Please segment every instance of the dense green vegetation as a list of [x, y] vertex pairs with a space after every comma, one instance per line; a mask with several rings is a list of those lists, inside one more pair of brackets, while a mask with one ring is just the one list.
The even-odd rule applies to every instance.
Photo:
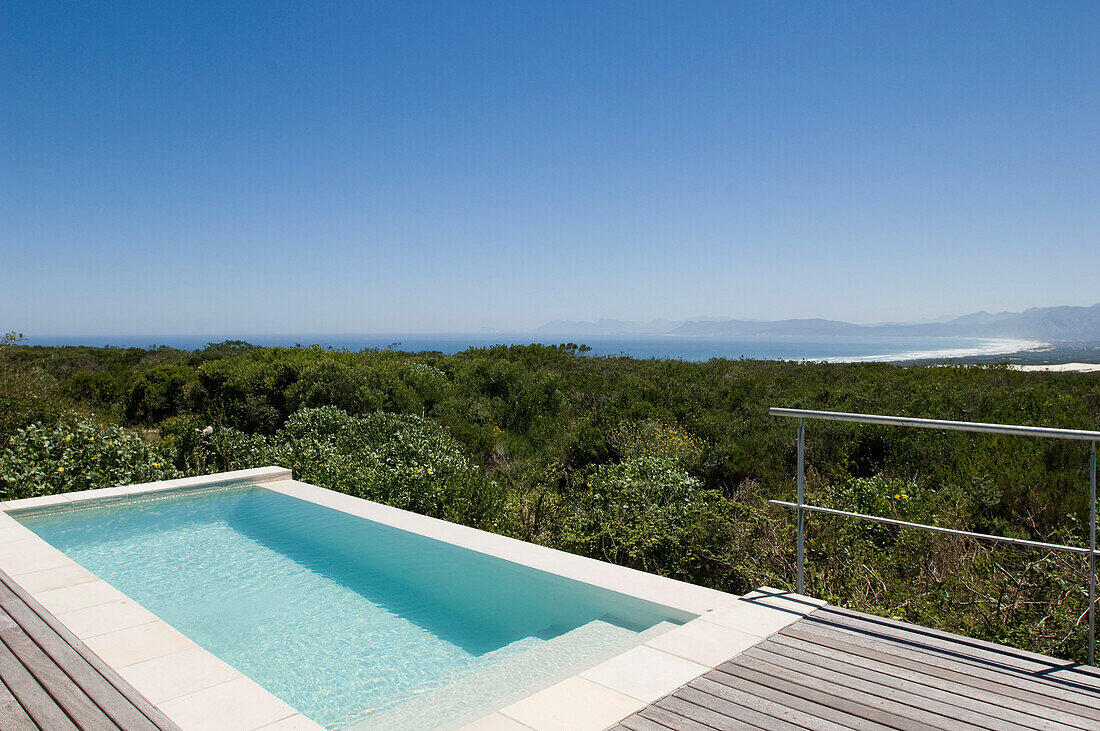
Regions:
[[[260, 348], [232, 341], [195, 351], [26, 346], [9, 337], [0, 347], [0, 493], [4, 499], [269, 464], [289, 466], [301, 480], [480, 528], [738, 593], [763, 585], [792, 587], [793, 516], [766, 501], [794, 494], [795, 423], [767, 416], [769, 405], [1095, 429], [1100, 425], [1100, 378], [1086, 374], [1020, 373], [999, 366], [939, 367], [714, 360], [696, 363], [589, 357], [578, 345], [488, 348], [451, 356], [384, 351], [340, 352], [317, 348]], [[1079, 544], [1087, 542], [1087, 444], [812, 422], [807, 437], [808, 495], [818, 504], [952, 527]], [[1084, 559], [827, 517], [808, 518], [808, 592], [832, 602], [1064, 657], [1086, 657], [1087, 574]]]

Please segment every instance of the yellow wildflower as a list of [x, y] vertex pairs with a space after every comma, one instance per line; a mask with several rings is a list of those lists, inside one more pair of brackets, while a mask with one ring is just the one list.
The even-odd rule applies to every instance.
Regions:
[[57, 471], [60, 473], [63, 473], [64, 471], [64, 467], [58, 467]]

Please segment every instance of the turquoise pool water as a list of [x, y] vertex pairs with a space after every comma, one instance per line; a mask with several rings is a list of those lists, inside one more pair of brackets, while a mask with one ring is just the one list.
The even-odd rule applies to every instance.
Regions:
[[464, 721], [623, 650], [691, 615], [396, 529], [258, 487], [245, 487], [15, 516], [38, 535], [317, 722], [333, 729], [446, 727]]

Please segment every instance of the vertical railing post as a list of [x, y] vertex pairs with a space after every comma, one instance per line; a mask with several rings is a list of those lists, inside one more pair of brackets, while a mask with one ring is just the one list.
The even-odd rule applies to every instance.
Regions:
[[1096, 590], [1096, 545], [1097, 523], [1097, 488], [1096, 465], [1097, 442], [1093, 440], [1091, 444], [1090, 461], [1090, 528], [1089, 581], [1089, 650], [1089, 665], [1095, 665], [1095, 628]]
[[805, 429], [805, 419], [800, 419], [798, 428], [797, 461], [797, 536], [796, 554], [797, 574], [797, 591], [800, 595], [805, 593], [804, 580], [804, 475]]

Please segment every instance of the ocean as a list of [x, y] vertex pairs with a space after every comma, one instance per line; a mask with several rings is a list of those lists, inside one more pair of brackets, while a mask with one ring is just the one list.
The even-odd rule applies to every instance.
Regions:
[[388, 348], [408, 352], [437, 351], [452, 354], [472, 348], [506, 345], [578, 343], [591, 347], [590, 356], [626, 356], [642, 359], [705, 361], [712, 358], [827, 361], [832, 362], [878, 361], [892, 362], [925, 359], [944, 359], [982, 355], [1006, 355], [1041, 346], [1035, 341], [936, 337], [790, 337], [730, 338], [693, 337], [666, 335], [594, 335], [523, 333], [479, 333], [475, 334], [326, 334], [246, 335], [221, 334], [191, 335], [28, 336], [24, 342], [31, 345], [70, 345], [136, 347], [164, 346], [192, 350], [227, 340], [245, 340], [255, 345], [288, 347], [318, 345], [328, 348], [353, 350]]

